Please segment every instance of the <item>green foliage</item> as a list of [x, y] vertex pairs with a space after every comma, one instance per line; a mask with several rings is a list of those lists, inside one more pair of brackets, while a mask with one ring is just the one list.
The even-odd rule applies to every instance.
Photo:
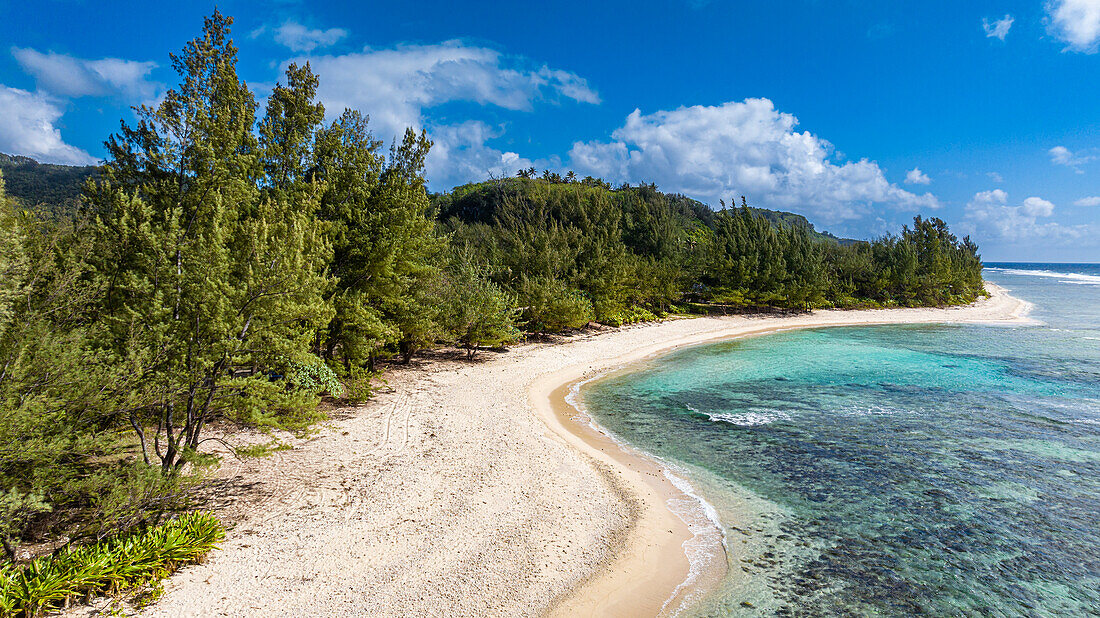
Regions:
[[55, 219], [75, 216], [79, 209], [81, 191], [88, 178], [93, 178], [98, 174], [99, 168], [95, 166], [74, 166], [40, 163], [31, 158], [0, 153], [0, 171], [7, 179], [7, 188], [8, 196], [27, 208], [34, 210]]
[[658, 320], [658, 316], [652, 312], [642, 307], [634, 306], [621, 309], [614, 310], [607, 312], [604, 319], [604, 323], [613, 326], [620, 326], [628, 324]]
[[234, 448], [234, 454], [240, 458], [257, 458], [270, 456], [274, 453], [294, 449], [291, 445], [281, 442], [277, 439], [273, 439], [266, 443], [260, 443]]
[[319, 395], [326, 392], [337, 398], [342, 397], [345, 390], [334, 371], [320, 359], [311, 355], [303, 362], [289, 361], [286, 378], [293, 387], [307, 392], [311, 394]]
[[86, 229], [75, 224], [48, 222], [0, 206], [0, 232], [6, 236], [0, 256], [0, 270], [5, 271], [0, 329], [0, 537], [5, 550], [11, 556], [15, 544], [65, 530], [70, 536], [104, 536], [178, 507], [179, 483], [169, 482], [126, 457], [130, 446], [113, 431], [135, 385], [134, 365], [126, 360], [118, 361], [96, 349], [94, 342], [105, 331], [93, 318], [101, 289], [88, 280], [85, 261], [94, 246]]
[[[687, 312], [963, 304], [982, 294], [981, 261], [973, 242], [953, 236], [941, 220], [916, 218], [912, 227], [873, 242], [845, 241], [817, 231], [800, 215], [739, 206], [716, 211], [686, 196], [661, 193], [654, 185], [612, 187], [601, 179], [529, 169], [512, 178], [468, 185], [428, 198], [423, 165], [432, 145], [425, 133], [408, 130], [384, 153], [363, 112], [348, 109], [327, 123], [310, 65], [290, 64], [259, 117], [256, 98], [236, 73], [237, 51], [229, 35], [232, 20], [215, 11], [199, 36], [170, 58], [180, 80], [157, 105], [138, 108], [138, 120], [107, 140], [107, 162], [100, 168], [64, 168], [0, 155], [0, 164], [24, 204], [66, 210], [66, 216], [48, 217], [18, 209], [6, 199], [0, 177], [0, 540], [9, 556], [18, 543], [62, 538], [99, 539], [156, 522], [186, 506], [188, 492], [214, 458], [204, 446], [210, 424], [304, 433], [325, 416], [317, 409], [323, 392], [357, 402], [370, 397], [381, 359], [409, 360], [421, 349], [442, 345], [460, 345], [469, 355], [518, 340], [522, 332], [555, 333], [597, 321], [617, 326]], [[241, 450], [256, 456], [280, 447], [274, 442]]]
[[224, 537], [224, 529], [212, 514], [197, 511], [140, 532], [117, 537], [88, 546], [68, 546], [51, 556], [36, 559], [24, 565], [0, 564], [0, 616], [39, 616], [42, 612], [60, 608], [70, 599], [136, 588], [165, 577], [184, 565], [200, 562]]
[[20, 534], [33, 520], [38, 515], [52, 511], [52, 506], [44, 500], [44, 495], [33, 493], [24, 493], [15, 487], [11, 487], [8, 492], [0, 495], [0, 534], [10, 543], [12, 538], [18, 538]]
[[5, 192], [6, 186], [3, 174], [0, 172], [0, 330], [5, 329], [14, 317], [15, 309], [22, 289], [25, 284], [29, 268], [27, 255], [23, 243], [24, 226], [18, 213], [9, 206]]
[[[190, 42], [172, 62], [182, 80], [156, 108], [140, 107], [138, 127], [126, 127], [109, 141], [103, 180], [89, 190], [89, 206], [95, 218], [98, 246], [92, 257], [95, 275], [106, 292], [100, 317], [108, 330], [102, 347], [119, 359], [143, 358], [141, 397], [128, 412], [148, 458], [146, 427], [155, 427], [153, 451], [166, 475], [178, 473], [201, 444], [204, 426], [218, 415], [257, 426], [276, 426], [285, 420], [300, 427], [310, 403], [299, 393], [276, 390], [260, 375], [283, 359], [306, 355], [317, 331], [329, 322], [332, 312], [321, 296], [330, 283], [325, 274], [331, 252], [322, 223], [315, 216], [320, 192], [300, 178], [302, 133], [319, 114], [281, 86], [270, 103], [259, 142], [253, 133], [256, 105], [252, 94], [236, 74], [236, 49], [229, 38], [230, 20], [216, 12], [206, 23], [202, 36]], [[309, 88], [310, 80], [292, 67], [288, 73], [291, 87]], [[271, 185], [260, 186], [259, 177], [270, 174]], [[311, 119], [294, 118], [299, 111]]]
[[519, 339], [521, 334], [515, 325], [516, 310], [514, 298], [490, 280], [484, 267], [477, 263], [469, 253], [458, 251], [454, 256], [445, 272], [442, 293], [444, 307], [442, 315], [445, 328], [450, 339], [465, 349], [469, 358], [473, 358], [481, 347], [497, 347]]
[[424, 159], [431, 145], [425, 134], [408, 131], [400, 144], [394, 144], [388, 159], [378, 152], [382, 143], [373, 139], [363, 114], [349, 109], [331, 124], [317, 132], [314, 156], [316, 160], [315, 177], [325, 183], [318, 215], [328, 223], [335, 254], [328, 269], [336, 284], [329, 297], [336, 312], [329, 326], [323, 356], [330, 361], [342, 354], [347, 369], [367, 363], [372, 370], [376, 358], [398, 352], [406, 362], [419, 348], [430, 345], [440, 334], [430, 294], [439, 277], [438, 261], [445, 244], [435, 233], [428, 211], [430, 205], [422, 178]]
[[526, 329], [534, 333], [561, 330], [577, 325], [583, 312], [579, 298], [588, 298], [596, 321], [616, 325], [650, 319], [685, 301], [744, 309], [878, 306], [966, 303], [982, 292], [981, 265], [974, 244], [951, 235], [942, 221], [919, 219], [898, 238], [888, 237], [869, 243], [842, 240], [816, 231], [802, 216], [741, 206], [715, 212], [683, 196], [661, 194], [653, 185], [612, 189], [604, 183], [576, 182], [550, 173], [539, 179], [529, 169], [518, 178], [463, 186], [435, 198], [436, 207], [455, 245], [476, 247], [478, 261], [488, 264], [491, 280], [518, 297]]
[[352, 367], [351, 371], [347, 375], [344, 380], [345, 392], [344, 396], [346, 401], [353, 403], [359, 403], [368, 400], [374, 392], [373, 380], [379, 376], [378, 372], [372, 372], [359, 367]]
[[581, 291], [569, 289], [565, 283], [557, 279], [541, 277], [533, 278], [521, 276], [517, 291], [521, 314], [521, 321], [525, 329], [530, 332], [542, 333], [555, 332], [584, 326], [596, 318], [591, 302]]

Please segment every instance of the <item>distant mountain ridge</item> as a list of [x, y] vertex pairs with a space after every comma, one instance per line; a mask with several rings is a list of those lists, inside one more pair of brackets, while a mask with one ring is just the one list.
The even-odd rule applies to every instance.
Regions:
[[3, 175], [7, 197], [16, 199], [22, 207], [40, 210], [54, 216], [63, 216], [75, 213], [79, 206], [79, 198], [86, 179], [99, 173], [99, 166], [74, 166], [57, 164], [41, 163], [30, 157], [0, 153], [0, 171]]
[[[86, 179], [97, 175], [100, 168], [96, 166], [74, 166], [58, 164], [41, 163], [30, 157], [0, 153], [0, 171], [2, 171], [8, 197], [17, 199], [23, 207], [37, 209], [55, 216], [73, 215], [79, 207], [79, 198]], [[436, 196], [437, 202], [441, 196], [448, 196], [451, 209], [465, 210], [463, 218], [470, 220], [488, 220], [493, 206], [487, 202], [494, 193], [488, 190], [502, 181], [489, 181], [462, 185]], [[847, 244], [861, 241], [840, 238], [826, 231], [819, 231], [802, 215], [790, 212], [751, 207], [752, 211], [775, 223], [805, 229], [817, 238]], [[660, 194], [684, 214], [709, 224], [716, 210], [697, 200], [677, 193]], [[644, 185], [639, 187], [659, 193], [655, 185]], [[456, 211], [444, 212], [444, 216], [460, 214]], [[520, 182], [520, 179], [505, 179], [505, 182]], [[610, 193], [623, 190], [607, 187]], [[480, 209], [484, 212], [472, 212]]]

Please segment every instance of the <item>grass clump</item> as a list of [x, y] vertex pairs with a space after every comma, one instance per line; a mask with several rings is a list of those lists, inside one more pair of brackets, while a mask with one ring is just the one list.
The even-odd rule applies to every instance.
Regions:
[[0, 564], [0, 617], [36, 617], [47, 611], [62, 608], [74, 599], [131, 589], [162, 579], [185, 565], [200, 562], [224, 537], [224, 527], [211, 513], [194, 512], [157, 526], [90, 545], [77, 547], [69, 546], [51, 556], [45, 556], [21, 565], [12, 563]]

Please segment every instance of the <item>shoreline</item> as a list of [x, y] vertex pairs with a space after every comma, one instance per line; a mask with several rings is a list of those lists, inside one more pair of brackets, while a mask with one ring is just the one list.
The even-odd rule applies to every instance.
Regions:
[[[231, 527], [225, 543], [202, 564], [184, 569], [164, 583], [165, 595], [139, 615], [158, 616], [434, 615], [449, 616], [576, 614], [657, 615], [671, 595], [670, 611], [685, 597], [721, 581], [725, 570], [704, 572], [692, 586], [682, 587], [691, 566], [681, 545], [695, 535], [666, 502], [685, 495], [665, 476], [661, 462], [573, 419], [565, 399], [573, 383], [687, 346], [793, 328], [906, 323], [1026, 323], [1027, 304], [990, 285], [992, 296], [967, 307], [816, 312], [786, 317], [733, 316], [678, 319], [581, 334], [559, 343], [528, 343], [474, 362], [452, 359], [421, 361], [387, 376], [387, 386], [365, 405], [341, 409], [311, 437], [277, 436], [294, 448], [261, 459], [225, 460], [210, 490], [210, 508]], [[252, 441], [267, 442], [269, 435], [251, 436]]]
[[[624, 478], [615, 480], [607, 470], [608, 481], [632, 482], [635, 496], [642, 496], [641, 509], [631, 529], [609, 561], [551, 608], [549, 615], [567, 616], [582, 612], [594, 615], [635, 616], [674, 615], [687, 607], [685, 600], [699, 601], [729, 577], [728, 553], [723, 530], [718, 530], [719, 545], [711, 548], [713, 558], [702, 573], [692, 572], [683, 548], [697, 537], [668, 505], [672, 499], [686, 499], [698, 502], [701, 509], [712, 508], [688, 482], [686, 490], [672, 482], [667, 464], [613, 435], [599, 425], [582, 406], [568, 400], [571, 395], [579, 400], [582, 386], [614, 376], [635, 371], [640, 365], [670, 353], [696, 346], [801, 329], [908, 324], [961, 323], [969, 324], [1030, 325], [1039, 323], [1028, 317], [1033, 305], [1011, 296], [1002, 287], [986, 282], [990, 296], [971, 305], [937, 310], [942, 312], [967, 311], [967, 316], [947, 313], [940, 319], [898, 319], [893, 314], [880, 321], [865, 319], [835, 321], [827, 318], [853, 313], [845, 310], [812, 311], [808, 316], [829, 316], [821, 320], [803, 320], [792, 324], [788, 322], [804, 317], [772, 318], [776, 323], [757, 328], [743, 323], [705, 338], [663, 342], [643, 351], [611, 360], [616, 367], [567, 369], [535, 381], [529, 388], [531, 405], [550, 429], [596, 460], [625, 467], [629, 473], [615, 472]], [[856, 310], [855, 313], [913, 311], [905, 309]], [[981, 311], [994, 303], [1004, 304], [989, 311]], [[663, 499], [659, 507], [655, 498]], [[660, 534], [667, 527], [668, 535]]]

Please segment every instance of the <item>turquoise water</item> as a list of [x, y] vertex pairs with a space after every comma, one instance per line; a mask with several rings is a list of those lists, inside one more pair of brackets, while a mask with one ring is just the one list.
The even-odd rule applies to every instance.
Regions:
[[598, 422], [619, 437], [661, 457], [683, 472], [717, 510], [724, 529], [731, 575], [722, 589], [692, 610], [702, 615], [1098, 615], [1100, 604], [1100, 266], [993, 264], [985, 276], [1036, 305], [1033, 315], [1045, 324], [1031, 327], [939, 326], [844, 327], [788, 332], [681, 350], [632, 372], [593, 383], [584, 390], [585, 405]]

